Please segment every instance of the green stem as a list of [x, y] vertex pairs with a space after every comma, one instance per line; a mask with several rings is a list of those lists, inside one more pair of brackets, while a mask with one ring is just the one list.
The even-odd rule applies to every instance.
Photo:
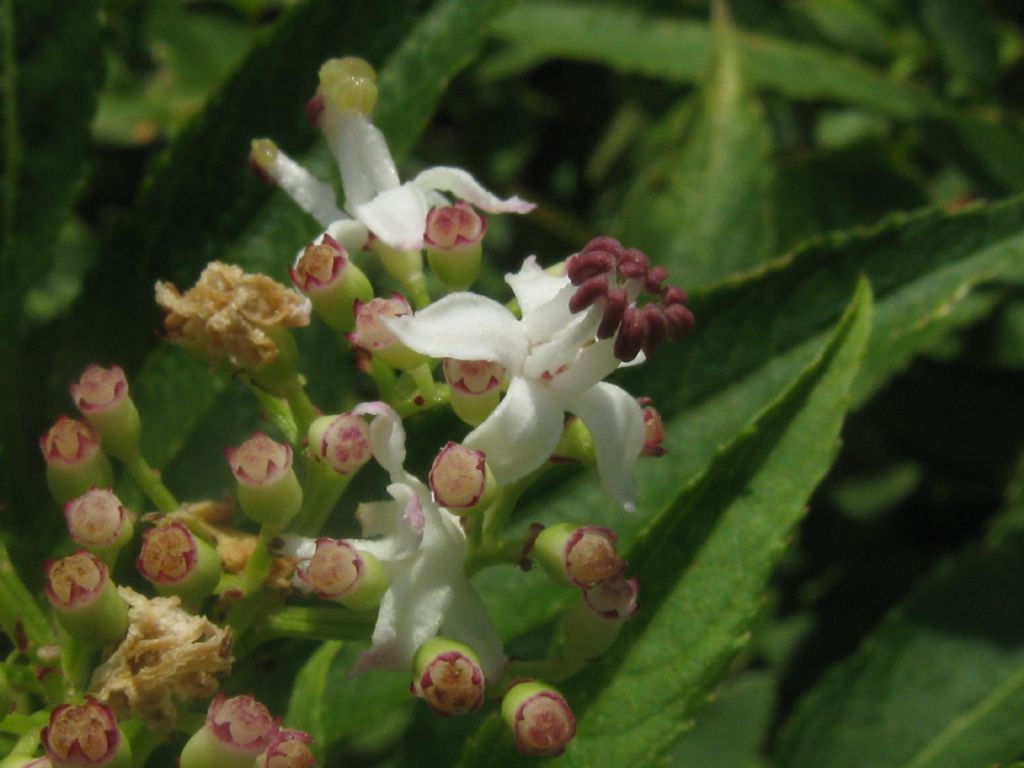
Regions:
[[163, 482], [158, 471], [152, 468], [146, 461], [140, 452], [136, 451], [134, 454], [127, 456], [122, 460], [125, 467], [139, 486], [157, 509], [165, 514], [175, 512], [180, 506], [177, 500]]
[[465, 567], [466, 574], [470, 576], [484, 569], [499, 565], [518, 565], [522, 558], [523, 551], [527, 538], [523, 537], [517, 539], [487, 544], [475, 549], [467, 559]]
[[263, 414], [277, 427], [288, 442], [295, 446], [299, 443], [301, 437], [304, 437], [304, 432], [300, 434], [296, 421], [290, 408], [284, 399], [271, 394], [255, 383], [247, 375], [242, 378], [259, 403]]
[[64, 676], [68, 686], [68, 694], [73, 697], [86, 690], [88, 686], [88, 672], [91, 667], [90, 663], [94, 654], [93, 650], [84, 646], [69, 635], [65, 635], [62, 639], [62, 646], [61, 663]]
[[269, 546], [271, 542], [281, 531], [280, 526], [262, 525], [255, 548], [244, 568], [240, 578], [243, 595], [228, 611], [226, 623], [231, 626], [233, 635], [236, 640], [246, 632], [255, 620], [261, 608], [266, 607], [263, 600], [264, 584], [269, 574], [273, 559], [270, 553]]
[[12, 712], [6, 715], [0, 722], [0, 732], [22, 737], [31, 734], [34, 730], [38, 736], [39, 730], [47, 724], [49, 717], [49, 711], [41, 710], [28, 715], [17, 712]]
[[317, 416], [317, 410], [311, 401], [305, 389], [303, 380], [297, 376], [293, 384], [287, 389], [286, 399], [291, 411], [297, 431], [297, 438], [300, 443], [305, 437], [311, 424]]
[[429, 294], [425, 275], [422, 269], [405, 275], [402, 281], [403, 290], [409, 298], [415, 309], [423, 309], [431, 303], [431, 298]]
[[307, 473], [302, 509], [289, 525], [290, 530], [305, 536], [315, 536], [320, 533], [331, 512], [344, 493], [355, 474], [347, 475], [339, 475], [329, 467], [315, 460], [306, 461]]
[[131, 745], [132, 765], [136, 768], [144, 768], [152, 752], [168, 738], [170, 732], [166, 730], [151, 728], [139, 720], [133, 719], [120, 723], [120, 729]]
[[340, 607], [292, 607], [282, 608], [268, 617], [266, 628], [271, 637], [288, 637], [319, 640], [338, 639], [365, 640], [369, 638], [376, 620], [376, 611], [357, 611]]
[[371, 358], [370, 375], [377, 387], [379, 398], [385, 402], [393, 402], [396, 380], [394, 370], [375, 356]]
[[15, 570], [5, 546], [0, 541], [0, 626], [16, 647], [22, 647], [26, 640], [31, 647], [36, 648], [54, 643], [52, 631], [40, 607], [20, 578]]
[[32, 728], [20, 736], [8, 756], [11, 757], [31, 757], [35, 755], [40, 745], [40, 737], [41, 727], [37, 728]]

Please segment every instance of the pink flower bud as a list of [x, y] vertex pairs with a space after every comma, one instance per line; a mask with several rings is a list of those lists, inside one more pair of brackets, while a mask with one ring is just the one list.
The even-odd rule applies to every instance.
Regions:
[[434, 711], [445, 716], [464, 714], [478, 709], [483, 704], [485, 681], [478, 657], [467, 645], [442, 638], [434, 638], [423, 645], [417, 653], [414, 662], [415, 677], [411, 689], [414, 695], [425, 700]]
[[312, 737], [301, 731], [294, 729], [280, 729], [266, 751], [256, 760], [255, 768], [312, 768], [317, 765], [317, 761], [309, 746], [313, 741]]
[[396, 318], [413, 314], [412, 305], [400, 294], [394, 291], [390, 298], [375, 298], [367, 302], [356, 301], [354, 306], [355, 314], [355, 330], [346, 337], [354, 345], [370, 352], [392, 367], [405, 370], [421, 364], [425, 358], [414, 352], [397, 340], [396, 336], [381, 322], [382, 318]]
[[453, 510], [468, 510], [480, 506], [486, 495], [491, 497], [494, 486], [493, 478], [489, 473], [484, 454], [479, 451], [473, 451], [453, 442], [448, 442], [435, 459], [429, 473], [429, 485], [438, 504]]
[[62, 415], [48, 431], [40, 437], [40, 447], [48, 465], [69, 468], [81, 465], [97, 456], [100, 450], [100, 438], [94, 429], [86, 423]]
[[620, 575], [613, 578], [598, 583], [584, 591], [584, 597], [586, 602], [593, 611], [604, 618], [620, 621], [625, 621], [632, 617], [638, 611], [638, 579], [627, 579]]
[[78, 705], [66, 704], [59, 706], [52, 711], [48, 724], [42, 731], [40, 737], [47, 755], [55, 766], [109, 766], [128, 746], [120, 731], [113, 711], [93, 697], [88, 695], [84, 704]]
[[274, 484], [286, 475], [292, 467], [293, 456], [291, 446], [285, 443], [278, 443], [262, 433], [255, 433], [252, 437], [237, 448], [227, 448], [225, 453], [233, 473], [238, 482], [255, 487]]
[[93, 489], [65, 504], [63, 510], [72, 540], [78, 545], [92, 549], [101, 549], [110, 547], [119, 541], [129, 524], [127, 511], [118, 498], [110, 489]]
[[537, 538], [534, 548], [534, 554], [540, 564], [551, 577], [582, 588], [587, 588], [597, 583], [617, 576], [626, 565], [618, 553], [616, 547], [617, 534], [610, 528], [598, 526], [582, 526], [578, 527], [564, 523], [545, 528]]
[[108, 370], [94, 364], [87, 367], [77, 382], [72, 384], [70, 388], [72, 399], [83, 414], [104, 411], [114, 407], [128, 396], [128, 384], [123, 369], [116, 365]]
[[502, 716], [512, 729], [519, 752], [530, 755], [556, 756], [562, 754], [575, 735], [576, 722], [570, 707], [562, 695], [552, 687], [539, 682], [524, 682], [516, 685], [507, 693], [502, 705]]
[[238, 753], [256, 756], [265, 751], [271, 744], [278, 732], [279, 726], [265, 706], [249, 696], [237, 696], [227, 699], [219, 694], [210, 705], [206, 721], [206, 726], [219, 743]]
[[663, 422], [659, 412], [648, 404], [649, 400], [641, 399], [641, 405], [643, 409], [643, 416], [645, 433], [644, 444], [640, 454], [644, 456], [660, 456], [665, 455], [666, 451], [663, 447], [665, 432]]
[[352, 474], [369, 461], [372, 456], [367, 423], [360, 415], [348, 412], [337, 415], [321, 417], [315, 420], [310, 427], [308, 435], [309, 449], [316, 459], [324, 462], [336, 472], [343, 475]]
[[498, 390], [507, 373], [503, 366], [495, 362], [479, 360], [475, 361], [463, 361], [450, 358], [446, 358], [441, 365], [446, 382], [453, 388], [463, 395], [482, 396]]
[[347, 541], [328, 538], [317, 538], [315, 552], [307, 564], [297, 569], [296, 577], [323, 599], [334, 600], [345, 597], [355, 590], [366, 575], [366, 561], [359, 551]]
[[348, 252], [335, 240], [329, 235], [325, 234], [319, 243], [311, 243], [307, 245], [293, 268], [289, 269], [292, 282], [302, 292], [307, 294], [320, 292], [335, 283], [350, 262]]
[[105, 564], [91, 552], [80, 551], [75, 554], [59, 560], [47, 562], [44, 566], [46, 576], [45, 593], [52, 604], [59, 610], [67, 611], [77, 609], [94, 602], [100, 597], [109, 581], [109, 572]]
[[181, 522], [173, 521], [158, 527], [147, 529], [143, 536], [143, 542], [136, 564], [141, 574], [154, 585], [158, 593], [176, 595], [191, 603], [197, 603], [211, 593], [221, 577], [221, 561], [215, 550], [207, 543], [198, 538]]
[[426, 221], [425, 241], [429, 246], [439, 249], [449, 249], [462, 248], [479, 243], [483, 238], [486, 231], [486, 219], [480, 215], [466, 202], [459, 201], [455, 205], [431, 208]]

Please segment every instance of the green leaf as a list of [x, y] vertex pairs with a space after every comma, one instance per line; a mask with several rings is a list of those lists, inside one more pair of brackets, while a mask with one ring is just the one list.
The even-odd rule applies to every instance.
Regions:
[[770, 187], [772, 182], [771, 139], [759, 105], [746, 91], [736, 30], [722, 5], [715, 5], [719, 9], [713, 27], [714, 46], [710, 72], [702, 88], [696, 113], [687, 120], [683, 133], [658, 154], [654, 165], [629, 192], [620, 224], [624, 240], [670, 264], [682, 266], [690, 287], [712, 283], [734, 272], [760, 264], [772, 254], [773, 235]]
[[16, 647], [26, 641], [36, 648], [53, 642], [53, 633], [38, 603], [26, 587], [14, 569], [6, 545], [0, 540], [0, 627]]
[[964, 80], [972, 86], [987, 92], [994, 88], [999, 78], [999, 67], [996, 37], [990, 17], [979, 0], [920, 0], [919, 9], [925, 31], [949, 73]]
[[1019, 717], [1024, 704], [1024, 625], [1018, 611], [1007, 609], [1024, 601], [1024, 570], [1019, 566], [1024, 552], [1018, 545], [973, 552], [945, 562], [926, 578], [863, 644], [858, 654], [832, 670], [802, 701], [784, 732], [774, 765], [780, 768], [826, 765], [836, 768], [871, 765], [875, 768], [934, 768], [990, 765], [1014, 759], [1024, 753], [1024, 738]]
[[[705, 24], [647, 15], [632, 9], [564, 2], [521, 5], [495, 25], [495, 35], [513, 45], [510, 62], [494, 57], [483, 72], [488, 77], [504, 76], [538, 64], [549, 58], [568, 58], [602, 63], [620, 72], [637, 74], [679, 82], [694, 82], [701, 76], [712, 48], [711, 33]], [[929, 107], [930, 98], [924, 93], [891, 79], [854, 60], [818, 47], [769, 36], [740, 32], [737, 36], [745, 74], [752, 86], [768, 88], [798, 100], [833, 100], [859, 105], [877, 113], [907, 119]]]
[[335, 640], [324, 643], [307, 661], [295, 682], [286, 719], [287, 725], [307, 731], [323, 749], [341, 740], [358, 736], [373, 727], [378, 720], [395, 711], [414, 704], [409, 695], [409, 678], [406, 674], [377, 672], [350, 679], [348, 674], [352, 664], [365, 647], [355, 644], [343, 646]]
[[[719, 447], [732, 440], [754, 415], [779, 395], [820, 347], [861, 275], [868, 276], [876, 297], [874, 332], [854, 390], [854, 401], [860, 403], [936, 339], [976, 317], [956, 311], [976, 285], [1020, 269], [1024, 252], [1024, 198], [989, 206], [979, 205], [954, 214], [933, 210], [894, 216], [872, 229], [831, 235], [750, 275], [695, 294], [691, 303], [698, 321], [693, 335], [676, 347], [660, 351], [650, 361], [623, 376], [625, 388], [638, 395], [651, 395], [666, 421], [668, 457], [640, 462], [637, 472], [640, 516], [626, 516], [599, 490], [589, 473], [538, 493], [518, 512], [520, 530], [530, 523], [571, 520], [614, 527], [626, 543], [635, 537], [648, 511], [660, 508], [711, 461]], [[533, 572], [514, 578], [496, 568], [475, 577], [481, 589], [494, 598], [496, 620], [505, 637], [515, 637], [555, 617], [570, 597], [552, 592], [542, 575]]]
[[[629, 554], [630, 572], [641, 580], [641, 611], [626, 624], [611, 652], [562, 687], [577, 716], [577, 736], [567, 753], [553, 764], [569, 766], [657, 764], [718, 681], [730, 661], [747, 642], [751, 622], [760, 610], [766, 583], [795, 526], [806, 510], [806, 501], [833, 461], [850, 393], [871, 330], [872, 300], [868, 283], [862, 280], [846, 313], [826, 345], [786, 392], [716, 456], [703, 475], [668, 502], [644, 531]], [[513, 758], [509, 738], [504, 738], [486, 765], [504, 765]]]

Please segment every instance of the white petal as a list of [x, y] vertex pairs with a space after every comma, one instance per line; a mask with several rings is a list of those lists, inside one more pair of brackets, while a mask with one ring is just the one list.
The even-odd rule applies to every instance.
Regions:
[[279, 187], [289, 195], [295, 203], [312, 216], [324, 227], [344, 216], [336, 204], [336, 193], [332, 187], [316, 178], [287, 155], [279, 150], [275, 160], [266, 170]]
[[453, 587], [454, 592], [451, 606], [441, 628], [441, 632], [444, 636], [469, 645], [478, 654], [486, 681], [496, 682], [500, 676], [507, 661], [502, 642], [479, 595], [465, 577], [455, 580]]
[[345, 195], [345, 205], [351, 212], [358, 206], [373, 199], [380, 192], [398, 187], [400, 183], [397, 171], [383, 135], [364, 115], [354, 112], [336, 113], [332, 110], [324, 110], [321, 121], [321, 126], [340, 169]]
[[354, 546], [373, 555], [382, 561], [392, 561], [406, 558], [415, 552], [423, 539], [424, 529], [424, 518], [421, 501], [415, 489], [403, 483], [392, 483], [387, 490], [395, 501], [366, 503], [358, 505], [356, 516], [362, 526], [364, 535], [372, 539], [350, 540]]
[[423, 239], [429, 207], [423, 192], [411, 184], [406, 184], [399, 187], [381, 192], [371, 200], [354, 206], [353, 213], [366, 227], [382, 241], [393, 248], [400, 250], [418, 250], [423, 247]]
[[329, 235], [351, 254], [365, 248], [369, 237], [369, 233], [365, 225], [358, 221], [343, 217], [329, 224], [324, 234]]
[[552, 299], [569, 283], [568, 278], [551, 275], [537, 264], [536, 257], [531, 255], [524, 262], [519, 272], [514, 274], [506, 274], [505, 280], [511, 288], [516, 298], [524, 318]]
[[516, 318], [502, 305], [488, 298], [473, 293], [453, 293], [410, 316], [395, 318], [382, 318], [382, 322], [407, 346], [423, 354], [437, 358], [449, 357], [461, 360], [485, 360], [502, 363], [513, 374], [518, 371], [527, 353], [527, 340]]
[[524, 313], [522, 323], [525, 331], [531, 342], [538, 343], [548, 340], [553, 336], [566, 328], [566, 326], [584, 314], [589, 314], [591, 310], [586, 313], [573, 314], [569, 309], [569, 301], [575, 291], [575, 287], [564, 282], [562, 288], [547, 301]]
[[544, 377], [555, 376], [577, 359], [581, 350], [593, 340], [601, 318], [598, 312], [587, 311], [571, 317], [563, 327], [546, 341], [533, 346], [523, 367], [523, 372], [525, 376], [537, 379]]
[[642, 409], [632, 395], [618, 387], [607, 383], [600, 383], [583, 393], [565, 401], [567, 409], [581, 418], [590, 432], [594, 446], [598, 468], [604, 490], [629, 511], [635, 511], [635, 500], [636, 490], [633, 478], [633, 469], [644, 443], [644, 429]]
[[454, 529], [444, 512], [431, 504], [424, 507], [425, 525], [423, 541], [413, 558], [384, 564], [391, 578], [391, 585], [382, 600], [372, 638], [373, 648], [361, 657], [353, 668], [352, 675], [371, 667], [408, 670], [416, 651], [422, 643], [436, 635], [451, 605], [456, 581], [464, 578], [465, 536]]
[[503, 400], [489, 417], [466, 437], [463, 443], [466, 448], [483, 451], [498, 483], [503, 484], [513, 482], [543, 464], [550, 456], [562, 435], [564, 424], [564, 408], [543, 384], [521, 377], [512, 378], [509, 389]]
[[606, 339], [584, 346], [568, 368], [554, 377], [549, 384], [562, 397], [572, 397], [591, 388], [619, 368], [623, 363], [614, 356], [614, 339]]
[[378, 463], [388, 471], [393, 482], [408, 482], [408, 477], [403, 468], [405, 456], [405, 433], [400, 416], [388, 405], [378, 400], [357, 405], [352, 412], [359, 415], [371, 415], [375, 417], [369, 425], [369, 434], [371, 450]]
[[502, 200], [488, 191], [467, 172], [459, 168], [439, 166], [422, 171], [412, 182], [422, 189], [438, 190], [450, 193], [482, 210], [494, 213], [527, 213], [535, 208], [534, 204], [524, 201], [517, 197]]

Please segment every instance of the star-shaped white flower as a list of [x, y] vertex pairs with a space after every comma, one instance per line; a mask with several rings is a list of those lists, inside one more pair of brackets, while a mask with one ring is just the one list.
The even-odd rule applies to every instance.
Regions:
[[410, 181], [402, 183], [383, 135], [364, 114], [353, 110], [339, 111], [327, 106], [318, 119], [340, 171], [344, 190], [345, 210], [338, 208], [334, 188], [318, 179], [271, 143], [263, 140], [254, 143], [252, 158], [257, 167], [291, 197], [300, 207], [319, 221], [327, 233], [349, 250], [358, 250], [365, 246], [371, 234], [392, 248], [404, 251], [423, 248], [428, 213], [432, 208], [451, 205], [446, 193], [489, 213], [527, 213], [536, 206], [517, 197], [502, 200], [489, 192], [467, 172], [455, 167], [439, 166], [426, 169]]
[[595, 335], [603, 313], [595, 306], [573, 315], [568, 303], [576, 289], [567, 278], [548, 275], [531, 256], [517, 274], [506, 276], [522, 312], [521, 321], [497, 301], [472, 293], [454, 293], [410, 316], [385, 321], [404, 345], [430, 357], [499, 362], [511, 376], [507, 394], [492, 414], [462, 441], [467, 448], [483, 451], [499, 484], [514, 482], [549, 459], [562, 434], [566, 411], [579, 416], [591, 433], [604, 490], [630, 510], [634, 509], [635, 489], [632, 470], [644, 444], [643, 410], [628, 392], [602, 380], [622, 364], [613, 351], [613, 339], [597, 340]]
[[[497, 679], [506, 661], [502, 645], [482, 602], [465, 575], [466, 537], [458, 518], [434, 502], [428, 487], [404, 469], [405, 432], [398, 414], [383, 402], [358, 405], [354, 413], [375, 416], [369, 428], [371, 448], [376, 459], [388, 472], [392, 481], [387, 490], [392, 500], [360, 505], [357, 515], [366, 538], [347, 541], [353, 546], [376, 557], [384, 567], [391, 582], [383, 597], [372, 636], [372, 647], [353, 666], [353, 675], [371, 668], [409, 670], [418, 647], [439, 634], [470, 645], [478, 654], [486, 678]], [[291, 548], [296, 556], [309, 558], [314, 553], [315, 541], [307, 540]]]

